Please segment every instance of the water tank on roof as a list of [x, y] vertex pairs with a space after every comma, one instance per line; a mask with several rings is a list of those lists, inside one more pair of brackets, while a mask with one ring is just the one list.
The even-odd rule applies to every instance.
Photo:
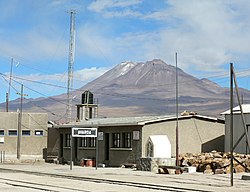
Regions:
[[82, 95], [82, 104], [93, 104], [93, 93], [92, 93], [89, 91], [85, 91]]

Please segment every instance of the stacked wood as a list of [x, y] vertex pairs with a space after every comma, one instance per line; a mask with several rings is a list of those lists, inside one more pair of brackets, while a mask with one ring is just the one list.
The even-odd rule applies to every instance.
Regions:
[[[215, 150], [208, 153], [197, 153], [193, 154], [191, 153], [181, 154], [179, 158], [180, 160], [180, 165], [183, 166], [192, 166], [196, 167], [196, 171], [198, 172], [202, 172], [206, 174], [226, 174], [230, 173], [230, 157], [231, 157], [230, 153], [217, 152]], [[245, 166], [250, 170], [250, 154], [244, 155], [246, 154], [242, 154], [234, 153], [234, 157]], [[234, 167], [234, 173], [246, 172], [247, 170], [241, 165], [236, 161], [235, 160], [233, 161]]]

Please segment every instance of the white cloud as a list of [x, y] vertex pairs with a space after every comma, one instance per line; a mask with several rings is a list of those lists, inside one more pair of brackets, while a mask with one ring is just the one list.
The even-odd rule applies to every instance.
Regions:
[[142, 15], [138, 12], [135, 12], [135, 11], [128, 9], [126, 9], [122, 11], [115, 11], [109, 12], [105, 12], [104, 16], [109, 18], [114, 17], [128, 17], [126, 16], [138, 17]]
[[[40, 74], [20, 75], [16, 76], [18, 75], [13, 74], [12, 86], [15, 90], [11, 90], [12, 94], [11, 98], [16, 98], [15, 91], [20, 90], [20, 84], [24, 84], [25, 94], [29, 94], [29, 98], [32, 98], [46, 96], [51, 96], [60, 94], [68, 92], [67, 91], [67, 80], [68, 82], [67, 72], [60, 74], [59, 73], [53, 74]], [[101, 68], [92, 67], [74, 71], [73, 86], [75, 89], [79, 88], [83, 86], [89, 82], [97, 78], [106, 72], [110, 68], [100, 67]], [[8, 87], [9, 75], [10, 74], [6, 73], [5, 82], [1, 82], [5, 85], [6, 91]], [[0, 80], [0, 82], [2, 81], [4, 80]]]
[[93, 10], [91, 11], [101, 12], [107, 10], [105, 9], [116, 8], [124, 8], [134, 5], [140, 4], [143, 1], [141, 0], [128, 0], [124, 1], [118, 0], [104, 0], [106, 1], [101, 0], [97, 0], [97, 1], [91, 3], [88, 7], [88, 9]]
[[94, 67], [90, 68], [87, 68], [74, 72], [74, 76], [76, 81], [84, 82], [86, 83], [92, 80], [93, 80], [98, 77], [105, 73], [109, 68], [103, 67], [98, 68]]
[[[96, 1], [89, 6], [90, 10], [98, 12], [110, 17], [115, 16], [124, 16], [128, 15], [153, 22], [156, 20], [161, 23], [161, 28], [151, 29], [146, 31], [142, 31], [123, 33], [113, 38], [103, 36], [102, 32], [107, 30], [98, 31], [98, 27], [89, 26], [81, 30], [82, 35], [81, 37], [82, 45], [87, 45], [86, 51], [92, 54], [99, 53], [95, 51], [97, 46], [104, 51], [104, 55], [106, 55], [114, 60], [128, 60], [135, 60], [140, 61], [158, 58], [164, 59], [167, 63], [174, 64], [174, 54], [178, 51], [180, 67], [189, 72], [199, 71], [210, 72], [222, 71], [222, 66], [226, 63], [237, 61], [244, 61], [249, 58], [248, 54], [250, 46], [245, 40], [250, 39], [250, 27], [249, 18], [250, 6], [248, 1], [227, 1], [198, 1], [172, 0], [166, 1], [169, 6], [143, 14], [135, 11], [129, 8], [127, 13], [122, 12], [132, 6], [141, 4], [141, 1], [126, 1], [127, 4], [122, 5], [120, 1], [111, 1]], [[85, 36], [94, 38], [94, 43]], [[125, 8], [116, 10], [115, 7]]]
[[[29, 83], [33, 84], [32, 80], [33, 81], [55, 85], [58, 85], [67, 87], [67, 81], [68, 79], [67, 72], [59, 74], [60, 73], [50, 74], [33, 74], [21, 76], [19, 74], [16, 79], [23, 82], [23, 83], [26, 82], [25, 84]], [[100, 76], [108, 70], [110, 68], [101, 67], [99, 68], [94, 67], [90, 68], [87, 68], [79, 70], [74, 71], [73, 77], [74, 87], [84, 86], [87, 83], [91, 81]], [[15, 79], [15, 75], [13, 75], [14, 77]], [[35, 82], [33, 83], [37, 85]]]
[[[164, 23], [166, 27], [146, 32], [124, 34], [117, 39], [119, 51], [123, 52], [123, 55], [129, 55], [137, 59], [141, 58], [141, 60], [147, 59], [160, 58], [164, 59], [168, 63], [174, 63], [174, 54], [178, 51], [180, 67], [189, 72], [195, 73], [194, 71], [214, 72], [223, 70], [222, 67], [227, 63], [235, 61], [242, 62], [249, 58], [250, 45], [246, 42], [250, 37], [250, 30], [249, 17], [250, 7], [246, 1], [232, 2], [226, 3], [223, 1], [184, 1], [167, 1], [171, 6], [163, 10], [159, 10], [150, 14], [146, 14], [141, 18], [146, 19], [157, 19]], [[243, 66], [243, 63], [237, 63]]]
[[[98, 60], [107, 60], [110, 66], [124, 60], [143, 61], [159, 58], [164, 60], [170, 64], [174, 64], [174, 53], [178, 52], [179, 63], [181, 68], [190, 72], [194, 70], [205, 71], [220, 71], [225, 63], [237, 61], [239, 63], [250, 59], [249, 55], [250, 45], [247, 40], [250, 39], [250, 3], [247, 1], [224, 1], [170, 0], [165, 2], [170, 6], [160, 8], [155, 10], [151, 9], [147, 12], [138, 12], [143, 6], [143, 0], [129, 0], [125, 1], [115, 0], [106, 0], [104, 1], [94, 1], [88, 6], [88, 10], [96, 12], [109, 17], [109, 19], [102, 22], [86, 21], [77, 25], [76, 42], [76, 55], [82, 58], [86, 57]], [[50, 24], [46, 26], [42, 21], [41, 24], [15, 35], [0, 37], [1, 45], [0, 51], [2, 55], [10, 55], [19, 58], [29, 58], [34, 61], [46, 58], [54, 58], [67, 59], [68, 55], [68, 36], [62, 39], [63, 31]], [[126, 16], [136, 17], [134, 19], [140, 19], [140, 22], [159, 23], [155, 28], [139, 28], [133, 32], [128, 29], [123, 30], [115, 26], [119, 26], [119, 22], [123, 22], [122, 17], [128, 19]], [[53, 7], [58, 7], [61, 3], [66, 6], [66, 1], [52, 1]], [[112, 21], [110, 17], [120, 17], [118, 21]], [[78, 20], [82, 19], [81, 11], [77, 14]], [[130, 24], [136, 26], [135, 20]], [[81, 4], [79, 0], [77, 4]], [[63, 29], [66, 30], [68, 26]]]
[[143, 19], [150, 19], [166, 21], [170, 19], [172, 17], [167, 10], [165, 11], [157, 11], [150, 13], [147, 14], [142, 16]]
[[[230, 4], [224, 3], [221, 1], [170, 1], [171, 5], [170, 9], [168, 10], [169, 14], [176, 18], [179, 23], [173, 30], [166, 29], [161, 31], [163, 43], [167, 44], [171, 44], [172, 48], [180, 51], [181, 58], [183, 55], [185, 60], [182, 61], [186, 63], [185, 69], [191, 66], [195, 68], [206, 71], [207, 70], [214, 70], [219, 69], [222, 65], [231, 61], [241, 53], [248, 52], [250, 48], [248, 44], [244, 43], [246, 40], [250, 38], [250, 34], [245, 32], [250, 30], [248, 22], [239, 19], [246, 13], [239, 9], [232, 9], [241, 1]], [[169, 45], [164, 47], [170, 49]], [[244, 11], [250, 11], [250, 8]]]
[[[90, 4], [88, 7], [89, 10], [97, 12], [102, 14], [106, 17], [117, 17], [134, 16], [138, 16], [142, 15], [140, 13], [133, 10], [130, 8], [134, 6], [142, 3], [142, 0], [128, 0], [124, 1], [118, 0], [108, 0], [102, 1], [104, 0], [99, 0]], [[118, 9], [120, 10], [117, 10]]]

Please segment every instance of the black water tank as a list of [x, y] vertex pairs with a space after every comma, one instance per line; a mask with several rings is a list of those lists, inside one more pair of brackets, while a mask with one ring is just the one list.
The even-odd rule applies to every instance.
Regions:
[[89, 91], [85, 91], [82, 95], [82, 104], [93, 104], [93, 94]]

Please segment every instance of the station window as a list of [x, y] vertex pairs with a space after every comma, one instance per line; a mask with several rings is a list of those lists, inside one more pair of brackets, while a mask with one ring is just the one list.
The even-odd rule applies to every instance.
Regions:
[[115, 148], [131, 148], [132, 146], [132, 133], [130, 132], [125, 132], [121, 133], [112, 133], [112, 147]]
[[92, 137], [83, 137], [81, 138], [80, 139], [80, 144], [79, 142], [80, 146], [81, 147], [96, 147], [96, 138]]
[[4, 130], [0, 130], [0, 135], [3, 136], [4, 134]]
[[30, 130], [22, 130], [22, 136], [30, 136]]
[[65, 134], [65, 147], [71, 147], [71, 134]]
[[120, 133], [112, 133], [112, 145], [113, 143], [112, 147], [115, 148], [119, 148], [120, 146]]
[[17, 130], [8, 130], [8, 135], [11, 136], [17, 136]]
[[43, 136], [43, 130], [35, 130], [35, 135], [38, 136]]
[[131, 132], [125, 132], [127, 133], [122, 133], [123, 145], [124, 148], [131, 148], [131, 144], [132, 138], [131, 140], [132, 135]]
[[90, 146], [88, 147], [95, 147], [96, 145], [96, 138], [95, 137], [91, 137], [89, 138], [90, 142]]
[[87, 142], [87, 138], [85, 137], [81, 137], [80, 139], [79, 146], [82, 147], [87, 147], [88, 146]]

